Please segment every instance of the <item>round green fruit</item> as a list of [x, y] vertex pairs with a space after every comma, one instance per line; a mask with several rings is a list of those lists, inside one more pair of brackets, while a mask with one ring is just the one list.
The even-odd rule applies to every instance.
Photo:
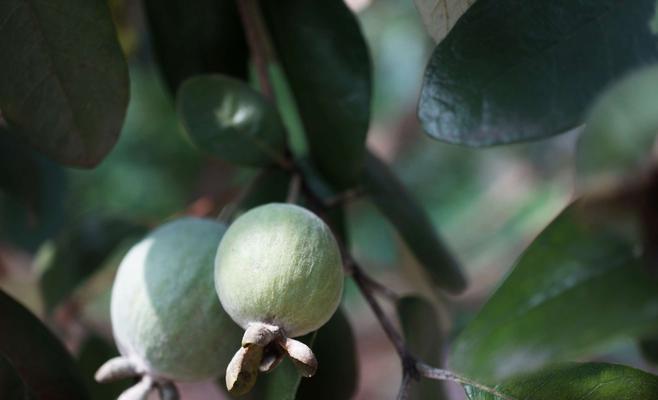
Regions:
[[317, 329], [329, 320], [336, 310], [342, 295], [343, 283], [342, 263], [339, 248], [328, 226], [319, 218], [309, 211], [296, 205], [273, 203], [254, 208], [237, 219], [229, 228], [220, 243], [215, 261], [215, 286], [224, 310], [245, 330], [253, 323], [263, 323], [280, 328], [287, 337], [301, 336]]
[[[114, 336], [124, 361], [128, 360], [134, 372], [151, 378], [155, 383], [168, 380], [189, 381], [203, 380], [220, 376], [230, 359], [235, 346], [240, 342], [240, 330], [223, 310], [216, 296], [212, 277], [213, 259], [218, 245], [226, 229], [225, 225], [213, 221], [194, 218], [183, 218], [164, 225], [151, 233], [129, 250], [121, 263], [112, 289], [111, 316]], [[121, 370], [120, 361], [116, 367]]]

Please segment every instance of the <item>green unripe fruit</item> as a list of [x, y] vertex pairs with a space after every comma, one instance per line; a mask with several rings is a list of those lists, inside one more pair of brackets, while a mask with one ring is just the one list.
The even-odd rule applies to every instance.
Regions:
[[343, 276], [341, 256], [337, 243], [328, 226], [319, 218], [304, 208], [289, 204], [268, 204], [253, 209], [238, 218], [228, 229], [219, 246], [215, 262], [215, 284], [221, 303], [228, 314], [246, 330], [252, 322], [260, 322], [280, 328], [286, 337], [295, 337], [314, 331], [327, 322], [337, 309], [343, 290]]
[[124, 360], [128, 359], [139, 374], [151, 377], [154, 381], [167, 380], [193, 381], [217, 377], [223, 373], [239, 340], [241, 331], [223, 310], [217, 298], [212, 277], [213, 261], [218, 244], [226, 229], [225, 225], [212, 221], [195, 218], [184, 218], [163, 225], [132, 247], [121, 263], [112, 289], [111, 314], [114, 336]]

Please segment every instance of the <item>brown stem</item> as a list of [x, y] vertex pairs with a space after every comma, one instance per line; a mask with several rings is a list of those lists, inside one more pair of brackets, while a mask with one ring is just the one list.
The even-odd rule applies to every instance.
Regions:
[[273, 99], [273, 90], [268, 71], [268, 64], [274, 60], [274, 53], [273, 48], [269, 40], [260, 8], [256, 0], [236, 0], [238, 10], [244, 26], [248, 44], [251, 50], [252, 60], [257, 72], [261, 91], [268, 99]]

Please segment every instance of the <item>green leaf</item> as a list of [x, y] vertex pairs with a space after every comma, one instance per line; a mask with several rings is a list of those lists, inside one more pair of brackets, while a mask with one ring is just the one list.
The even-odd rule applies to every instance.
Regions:
[[460, 335], [453, 346], [451, 367], [474, 379], [493, 383], [520, 372], [528, 372], [551, 362], [564, 361], [591, 354], [616, 340], [656, 331], [658, 327], [658, 281], [646, 273], [632, 243], [624, 239], [616, 226], [604, 224], [599, 218], [595, 224], [590, 213], [577, 202], [562, 212], [538, 237], [521, 256], [513, 270], [476, 317]]
[[318, 371], [314, 377], [307, 379], [303, 379], [299, 388], [296, 399], [301, 400], [307, 399], [322, 400], [351, 399], [356, 391], [358, 380], [358, 368], [356, 355], [357, 351], [355, 346], [354, 337], [350, 324], [343, 311], [339, 308], [329, 322], [319, 330], [313, 346], [313, 350], [318, 361]]
[[94, 376], [99, 367], [108, 360], [119, 355], [114, 346], [109, 344], [103, 339], [97, 336], [91, 336], [85, 340], [80, 349], [77, 361], [78, 367], [93, 400], [114, 400], [118, 398], [121, 393], [130, 387], [133, 384], [128, 380], [100, 384], [96, 382]]
[[436, 44], [441, 42], [466, 10], [475, 3], [475, 0], [414, 0], [414, 3], [420, 15], [427, 32], [432, 38]]
[[0, 351], [11, 363], [37, 399], [60, 400], [83, 400], [89, 398], [80, 375], [72, 358], [59, 340], [29, 311], [6, 294], [0, 291]]
[[248, 51], [243, 30], [234, 0], [206, 0], [191, 2], [183, 0], [145, 0], [145, 8], [156, 57], [159, 61], [163, 75], [171, 91], [175, 93], [184, 80], [195, 75], [213, 73], [220, 73], [243, 79], [247, 77], [247, 65]]
[[[263, 400], [295, 400], [297, 391], [301, 382], [302, 378], [298, 371], [288, 357], [285, 357], [283, 361], [270, 373], [260, 375], [252, 394], [254, 399]], [[316, 337], [317, 331], [296, 339], [312, 347]]]
[[407, 190], [394, 173], [387, 165], [371, 153], [368, 153], [365, 160], [364, 185], [366, 190], [374, 203], [396, 228], [419, 262], [424, 265], [427, 272], [437, 286], [452, 292], [461, 292], [466, 286], [466, 281], [460, 270], [457, 262], [450, 253], [434, 228], [428, 215]]
[[88, 278], [93, 275], [122, 243], [133, 240], [142, 235], [146, 232], [146, 227], [125, 220], [112, 218], [89, 217], [70, 226], [55, 239], [54, 243], [49, 243], [43, 247], [36, 262], [42, 271], [40, 282], [44, 303], [47, 312], [51, 312]]
[[658, 337], [654, 336], [641, 338], [638, 343], [640, 352], [645, 360], [650, 363], [654, 365], [658, 365]]
[[590, 185], [596, 180], [622, 179], [647, 165], [658, 134], [658, 65], [633, 72], [607, 90], [597, 101], [590, 112], [585, 129], [579, 140], [578, 155], [578, 174]]
[[[555, 367], [502, 384], [495, 388], [510, 400], [570, 400], [581, 399], [604, 400], [633, 400], [658, 398], [658, 377], [636, 369], [620, 365], [597, 363], [585, 363], [583, 364], [568, 364]], [[502, 398], [467, 385], [466, 390], [468, 400], [497, 400]]]
[[583, 123], [585, 110], [605, 85], [632, 69], [658, 59], [658, 35], [650, 30], [649, 21], [655, 14], [656, 0], [619, 1], [615, 0], [554, 1], [538, 0], [478, 0], [462, 17], [444, 40], [434, 51], [426, 70], [419, 105], [418, 115], [426, 132], [431, 136], [443, 141], [471, 146], [484, 146], [538, 139], [564, 132]]
[[281, 120], [276, 108], [245, 83], [225, 76], [215, 75], [191, 78], [182, 85], [177, 96], [177, 109], [189, 136], [199, 148], [226, 161], [247, 166], [266, 166], [275, 162], [284, 163], [285, 131]]
[[0, 66], [0, 110], [13, 132], [52, 159], [63, 164], [82, 167], [93, 167], [107, 155], [117, 141], [126, 111], [129, 96], [128, 73], [106, 2], [102, 0], [74, 0], [56, 3], [44, 0], [4, 0], [0, 4], [0, 54], [5, 55]]
[[357, 182], [362, 166], [365, 149], [364, 145], [369, 123], [371, 95], [371, 65], [367, 47], [356, 18], [342, 1], [326, 0], [307, 1], [303, 0], [262, 0], [264, 15], [272, 34], [275, 47], [295, 97], [307, 136], [310, 153], [318, 169], [336, 189], [342, 190]]
[[[47, 159], [25, 144], [18, 142], [16, 138], [10, 135], [8, 130], [0, 127], [0, 237], [29, 251], [34, 251], [45, 240], [53, 235], [61, 226], [64, 222], [64, 206], [67, 187], [64, 169]], [[8, 196], [3, 199], [3, 193]]]
[[[432, 365], [439, 365], [443, 364], [442, 349], [443, 339], [437, 314], [432, 304], [422, 298], [414, 296], [407, 296], [398, 300], [396, 307], [407, 346], [415, 356]], [[433, 399], [437, 400], [448, 399], [443, 382], [429, 379], [422, 379], [412, 384], [408, 399]]]
[[4, 400], [26, 400], [32, 398], [28, 396], [28, 389], [18, 373], [8, 359], [6, 359], [0, 352], [0, 397]]

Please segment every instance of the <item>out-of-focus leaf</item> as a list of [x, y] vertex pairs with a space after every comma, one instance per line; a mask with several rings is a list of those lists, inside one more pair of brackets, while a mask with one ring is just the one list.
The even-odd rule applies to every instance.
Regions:
[[93, 274], [122, 242], [133, 239], [145, 233], [147, 227], [131, 222], [115, 218], [102, 218], [91, 216], [69, 227], [57, 237], [53, 243], [46, 244], [37, 259], [40, 268], [43, 272], [41, 276], [40, 284], [45, 306], [48, 312], [53, 311], [60, 302], [64, 300], [83, 282]]
[[[596, 179], [622, 179], [646, 164], [652, 153], [658, 134], [658, 65], [634, 72], [611, 87], [598, 99], [590, 112], [585, 129], [579, 141], [578, 158], [579, 175], [588, 183]], [[658, 149], [654, 149], [654, 161], [658, 158], [655, 153]]]
[[239, 205], [239, 210], [246, 211], [258, 206], [273, 202], [285, 202], [286, 200], [291, 178], [289, 173], [279, 168], [273, 168], [262, 172], [262, 175], [255, 178], [257, 181], [253, 182], [253, 186], [248, 193], [242, 200]]
[[426, 30], [435, 43], [439, 43], [448, 33], [459, 19], [469, 7], [475, 3], [475, 0], [414, 0], [415, 5], [420, 15]]
[[448, 36], [437, 46], [426, 69], [418, 113], [425, 131], [438, 140], [472, 146], [487, 146], [543, 138], [564, 132], [583, 123], [586, 109], [605, 85], [632, 69], [658, 59], [658, 35], [650, 30], [649, 21], [655, 14], [656, 0], [620, 1], [616, 0], [556, 1], [534, 0], [478, 0], [460, 19]]
[[460, 270], [458, 264], [439, 237], [428, 216], [418, 203], [411, 195], [388, 166], [369, 151], [365, 160], [364, 185], [370, 197], [384, 215], [392, 222], [419, 262], [424, 265], [427, 272], [436, 285], [452, 292], [458, 292], [466, 288], [466, 281]]
[[321, 400], [325, 399], [330, 400], [351, 399], [357, 387], [358, 377], [358, 369], [354, 336], [348, 320], [340, 308], [328, 323], [319, 330], [313, 346], [313, 350], [318, 360], [318, 372], [311, 378], [303, 379], [299, 388], [296, 399], [301, 400]]
[[0, 293], [0, 351], [11, 363], [37, 399], [44, 400], [81, 400], [89, 398], [82, 379], [71, 356], [59, 341], [39, 320], [24, 307], [0, 290]]
[[459, 336], [454, 345], [451, 360], [452, 368], [474, 379], [494, 383], [520, 372], [529, 372], [551, 362], [564, 361], [589, 354], [618, 339], [654, 332], [658, 329], [658, 281], [647, 274], [633, 245], [618, 231], [618, 227], [598, 221], [594, 225], [591, 212], [575, 203], [563, 211], [538, 237], [523, 254], [513, 270], [476, 317]]
[[0, 66], [0, 109], [13, 133], [59, 163], [83, 167], [92, 167], [99, 163], [113, 147], [119, 135], [127, 107], [129, 91], [127, 66], [116, 37], [116, 32], [105, 0], [74, 0], [63, 2], [7, 0], [0, 2], [0, 53], [5, 55]]
[[283, 163], [285, 144], [285, 129], [276, 108], [257, 92], [243, 82], [224, 76], [215, 75], [191, 78], [182, 85], [177, 97], [177, 108], [187, 132], [194, 143], [201, 149], [224, 160], [245, 166], [266, 166], [276, 162]]
[[244, 79], [247, 75], [247, 63], [248, 51], [235, 1], [231, 0], [206, 0], [190, 2], [183, 0], [145, 0], [145, 8], [156, 55], [160, 62], [162, 71], [170, 89], [174, 94], [185, 79], [195, 75], [213, 73], [220, 73]]
[[[415, 356], [432, 365], [441, 365], [443, 361], [442, 356], [442, 344], [443, 340], [438, 317], [434, 308], [428, 301], [422, 298], [413, 296], [406, 296], [397, 301], [396, 308], [408, 347]], [[423, 379], [412, 384], [409, 395], [410, 399], [432, 399], [439, 400], [448, 398], [442, 381]]]
[[[283, 361], [271, 372], [267, 374], [261, 373], [256, 384], [251, 394], [252, 398], [260, 400], [295, 400], [298, 389], [301, 382], [302, 378], [298, 371], [288, 357], [285, 357]], [[297, 339], [312, 347], [318, 331]]]
[[91, 336], [83, 343], [78, 356], [77, 363], [90, 394], [93, 400], [116, 400], [122, 392], [133, 384], [128, 380], [114, 382], [101, 384], [95, 381], [94, 376], [99, 367], [108, 360], [119, 355], [115, 348], [109, 344], [103, 339], [97, 336]]
[[[204, 160], [184, 136], [169, 95], [161, 80], [157, 78], [152, 66], [135, 63], [131, 71], [131, 100], [123, 133], [115, 149], [101, 165], [91, 171], [69, 170], [72, 196], [67, 202], [68, 212], [72, 215], [100, 214], [105, 215], [120, 215], [129, 219], [159, 221], [181, 210], [194, 199], [190, 197], [197, 187], [201, 166]], [[216, 182], [213, 187], [220, 187], [223, 182]]]
[[360, 173], [365, 150], [365, 139], [369, 124], [371, 93], [371, 66], [367, 47], [356, 18], [343, 2], [330, 0], [261, 0], [265, 17], [272, 33], [274, 43], [297, 103], [307, 136], [310, 153], [318, 169], [336, 189], [342, 190], [356, 183]]
[[22, 380], [20, 376], [11, 363], [0, 352], [0, 397], [4, 400], [25, 400], [29, 399], [28, 389]]
[[[546, 400], [573, 400], [577, 399], [608, 400], [627, 400], [650, 399], [658, 398], [658, 377], [630, 367], [619, 365], [599, 363], [585, 363], [583, 364], [568, 364], [554, 367], [496, 386], [496, 390], [511, 399]], [[466, 385], [465, 389], [469, 400], [498, 400], [502, 398], [500, 397]]]
[[[0, 127], [0, 234], [8, 241], [18, 245], [29, 251], [35, 250], [41, 242], [52, 235], [63, 224], [64, 198], [66, 190], [66, 182], [63, 169], [56, 164], [48, 160], [25, 144], [18, 142], [16, 138], [10, 136], [8, 130]], [[11, 197], [1, 198], [3, 193]]]

